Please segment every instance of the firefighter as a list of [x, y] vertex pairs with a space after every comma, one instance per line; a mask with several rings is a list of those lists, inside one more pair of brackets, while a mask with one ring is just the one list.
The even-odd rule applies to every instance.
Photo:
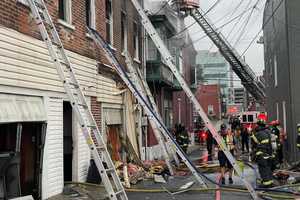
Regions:
[[275, 120], [271, 122], [269, 127], [270, 127], [271, 132], [273, 137], [274, 138], [272, 147], [273, 147], [275, 157], [274, 164], [277, 168], [282, 164], [283, 164], [283, 145], [281, 139], [282, 135], [281, 137], [280, 129], [278, 127], [280, 124], [278, 120]]
[[[229, 175], [229, 184], [233, 184], [232, 174], [233, 172], [233, 167], [230, 162], [227, 158], [225, 154], [219, 146], [218, 157], [219, 163], [221, 170], [221, 183], [224, 184], [225, 184], [225, 176], [226, 168], [228, 169]], [[234, 137], [231, 131], [229, 130], [227, 130], [227, 128], [225, 124], [220, 125], [220, 129], [219, 133], [223, 139], [224, 142], [227, 147], [227, 149], [232, 153], [230, 154], [234, 155], [234, 150], [235, 146]]]
[[208, 128], [206, 132], [207, 136], [206, 142], [208, 154], [208, 161], [211, 161], [213, 156], [212, 157], [212, 152], [214, 141], [213, 135], [211, 133], [209, 129]]
[[177, 129], [176, 132], [176, 140], [177, 142], [185, 153], [187, 153], [187, 150], [189, 142], [189, 137], [187, 132], [185, 128], [185, 127], [180, 124], [175, 128]]
[[261, 113], [258, 117], [257, 122], [257, 126], [254, 133], [251, 136], [254, 146], [255, 159], [258, 165], [259, 173], [261, 177], [262, 180], [261, 185], [263, 187], [270, 187], [273, 185], [272, 174], [272, 152], [271, 135], [270, 131], [266, 125], [266, 115], [262, 114]]

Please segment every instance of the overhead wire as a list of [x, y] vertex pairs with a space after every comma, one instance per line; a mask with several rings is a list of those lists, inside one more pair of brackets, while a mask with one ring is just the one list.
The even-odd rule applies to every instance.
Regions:
[[252, 8], [252, 9], [245, 21], [245, 22], [238, 37], [237, 36], [236, 42], [232, 45], [235, 47], [241, 39], [243, 36], [249, 23], [251, 18], [253, 14], [255, 9], [256, 9], [258, 4], [260, 1], [261, 0], [257, 0], [253, 7]]
[[[170, 38], [168, 39], [171, 39], [177, 36], [186, 31], [198, 22], [196, 21], [186, 27], [182, 30], [174, 35]], [[203, 14], [203, 18], [205, 16], [215, 8], [222, 0], [218, 0]]]
[[[221, 18], [224, 19], [228, 16], [227, 15], [231, 14], [230, 15], [230, 17], [228, 18], [231, 18], [238, 10], [242, 4], [243, 4], [244, 0], [240, 0], [240, 1], [237, 6], [232, 10], [234, 11], [231, 11]], [[227, 41], [231, 33], [239, 22], [240, 22], [241, 17], [242, 18], [245, 13], [243, 13], [243, 15], [241, 15], [234, 25], [233, 26], [233, 27], [227, 36], [224, 37], [227, 38]], [[212, 43], [211, 48], [210, 46], [209, 51], [211, 51], [211, 49], [215, 46], [213, 42], [212, 41], [209, 43]], [[246, 7], [247, 9], [251, 3], [251, 2], [250, 0]], [[222, 31], [223, 27], [222, 29], [219, 31]]]
[[[217, 31], [226, 26], [234, 21], [242, 15], [245, 13], [243, 12], [241, 14], [235, 17], [229, 21], [225, 23], [216, 29], [216, 31]], [[188, 44], [187, 44], [182, 47], [187, 47], [194, 44], [207, 37], [209, 36], [205, 33], [204, 34], [204, 35]], [[246, 10], [245, 12], [249, 12], [251, 10]]]
[[168, 2], [167, 0], [163, 6], [162, 6], [153, 14], [151, 15], [156, 15], [168, 5], [172, 0], [168, 0]]
[[283, 2], [283, 0], [281, 0], [277, 7], [275, 9], [269, 17], [263, 24], [261, 29], [258, 32], [253, 38], [252, 40], [245, 50], [243, 51], [242, 56], [245, 55], [246, 51], [247, 52], [254, 42], [259, 35], [267, 24], [268, 24], [271, 19], [276, 13], [277, 11], [280, 7]]

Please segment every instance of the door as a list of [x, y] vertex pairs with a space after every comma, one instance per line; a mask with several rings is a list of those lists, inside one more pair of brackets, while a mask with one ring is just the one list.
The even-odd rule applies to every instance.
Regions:
[[73, 151], [73, 145], [72, 130], [73, 126], [72, 121], [72, 108], [69, 102], [64, 102], [63, 105], [63, 149], [64, 169], [64, 181], [72, 181], [72, 169]]

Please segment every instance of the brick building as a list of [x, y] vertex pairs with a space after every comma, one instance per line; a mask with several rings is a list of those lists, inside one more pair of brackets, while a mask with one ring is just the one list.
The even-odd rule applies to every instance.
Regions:
[[[89, 165], [90, 153], [77, 122], [54, 66], [50, 60], [49, 54], [36, 26], [25, 0], [2, 0], [0, 4], [0, 104], [0, 153], [6, 151], [13, 151], [15, 147], [15, 136], [19, 130], [22, 136], [21, 143], [20, 175], [21, 181], [21, 195], [33, 194], [35, 198], [46, 199], [63, 191], [64, 181], [85, 181]], [[111, 45], [120, 61], [124, 64], [123, 50], [128, 50], [134, 57], [134, 64], [142, 69], [142, 45], [140, 25], [134, 8], [129, 1], [107, 0], [58, 0], [56, 1], [47, 1], [47, 6], [67, 52], [74, 67], [76, 75], [91, 106], [92, 111], [101, 130], [109, 135], [119, 131], [123, 128], [125, 112], [130, 113], [134, 99], [127, 93], [125, 104], [123, 100], [123, 87], [115, 73], [105, 60], [101, 51], [97, 50], [86, 30], [86, 26], [96, 29], [104, 36]], [[138, 148], [137, 140], [133, 132], [129, 137], [133, 144], [134, 148]], [[44, 148], [38, 148], [44, 144]], [[130, 118], [134, 119], [133, 113]]]
[[217, 84], [213, 85], [199, 85], [195, 94], [197, 99], [200, 103], [206, 114], [212, 119], [216, 119], [220, 120], [221, 118], [221, 93], [220, 86]]

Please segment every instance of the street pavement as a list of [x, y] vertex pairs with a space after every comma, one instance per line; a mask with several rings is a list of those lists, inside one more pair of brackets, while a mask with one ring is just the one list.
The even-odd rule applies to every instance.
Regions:
[[[184, 200], [205, 200], [209, 200], [216, 199], [216, 191], [205, 192], [193, 191], [189, 191], [184, 193], [173, 195], [169, 193], [172, 191], [177, 191], [179, 187], [189, 182], [194, 181], [195, 183], [192, 188], [195, 189], [200, 187], [194, 177], [190, 175], [185, 176], [177, 177], [169, 177], [167, 183], [165, 184], [154, 183], [153, 180], [145, 180], [137, 184], [134, 188], [139, 189], [161, 189], [162, 191], [158, 193], [152, 192], [127, 192], [129, 200], [165, 200], [169, 199]], [[53, 198], [50, 198], [50, 200], [84, 200], [105, 199], [105, 192], [104, 188], [99, 188], [84, 186], [76, 187], [72, 187], [68, 190], [66, 188], [64, 195], [59, 195]], [[190, 148], [193, 149], [189, 156], [192, 161], [197, 164], [206, 160], [207, 152], [204, 146], [201, 146]], [[221, 191], [220, 194], [220, 199], [225, 200], [247, 200], [251, 199], [249, 193], [225, 192]], [[246, 167], [244, 171], [246, 179], [254, 185], [255, 181], [255, 172], [250, 168]], [[206, 174], [206, 176], [213, 180], [216, 180], [220, 173], [216, 172]], [[238, 176], [234, 176], [234, 185], [239, 186], [243, 185]], [[216, 186], [207, 182], [209, 188], [215, 188]], [[198, 160], [201, 156], [203, 160]], [[216, 160], [213, 162], [217, 162]]]

